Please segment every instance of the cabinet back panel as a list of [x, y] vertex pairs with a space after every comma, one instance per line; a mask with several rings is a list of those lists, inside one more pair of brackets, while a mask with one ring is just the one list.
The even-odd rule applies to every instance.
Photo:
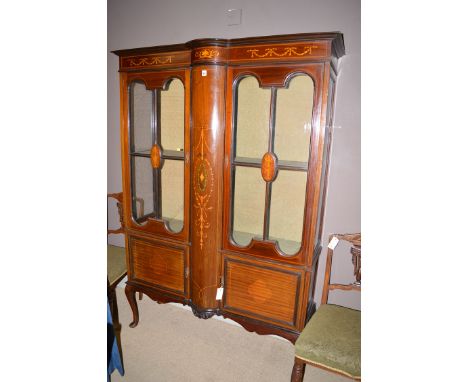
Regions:
[[184, 148], [184, 86], [181, 80], [176, 78], [171, 81], [167, 90], [163, 90], [160, 92], [161, 96], [161, 127], [161, 145], [164, 150], [175, 150]]
[[182, 229], [184, 217], [184, 161], [165, 160], [161, 173], [162, 218], [168, 222], [169, 226], [174, 232], [178, 232]]
[[242, 247], [248, 245], [253, 237], [259, 237], [261, 240], [263, 233], [263, 224], [265, 197], [265, 184], [262, 178], [260, 169], [237, 166], [235, 173], [235, 179], [236, 185], [234, 195], [233, 212], [233, 240]]
[[261, 89], [256, 77], [251, 76], [247, 76], [239, 81], [237, 88], [236, 143], [236, 157], [261, 158], [268, 150], [268, 138], [269, 120], [271, 89]]
[[279, 88], [277, 93], [275, 131], [275, 144], [274, 151], [277, 156], [279, 161], [287, 161], [308, 162], [312, 124], [312, 115], [313, 107], [314, 87], [312, 79], [307, 75], [301, 74], [294, 77], [289, 81], [288, 88]]

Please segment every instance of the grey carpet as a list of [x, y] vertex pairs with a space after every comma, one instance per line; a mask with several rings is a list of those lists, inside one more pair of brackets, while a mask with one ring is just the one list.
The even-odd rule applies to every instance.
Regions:
[[[116, 288], [122, 330], [121, 335], [125, 376], [121, 377], [116, 370], [112, 375], [112, 382], [177, 382], [181, 381], [208, 382], [220, 381], [231, 382], [289, 382], [294, 356], [294, 348], [291, 343], [272, 336], [262, 336], [248, 332], [242, 328], [214, 319], [203, 320], [196, 317], [191, 312], [169, 304], [157, 304], [145, 295], [139, 303], [140, 321], [137, 327], [132, 329], [128, 327], [132, 319], [131, 311], [126, 299], [123, 288]], [[304, 382], [344, 382], [350, 379], [307, 366]]]

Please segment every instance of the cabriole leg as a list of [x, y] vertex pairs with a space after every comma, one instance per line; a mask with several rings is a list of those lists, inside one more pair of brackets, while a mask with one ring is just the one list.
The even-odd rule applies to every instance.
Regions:
[[133, 321], [128, 325], [132, 328], [136, 327], [139, 321], [139, 315], [136, 297], [136, 290], [131, 286], [127, 284], [125, 287], [125, 293], [133, 313]]

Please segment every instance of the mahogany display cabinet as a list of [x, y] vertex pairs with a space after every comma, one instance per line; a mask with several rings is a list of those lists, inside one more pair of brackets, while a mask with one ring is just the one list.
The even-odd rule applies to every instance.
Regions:
[[262, 334], [277, 334], [294, 342], [315, 308], [313, 298], [318, 259], [320, 254], [338, 60], [344, 53], [343, 34], [332, 32], [231, 39], [198, 39], [184, 44], [160, 46], [114, 51], [119, 57], [121, 105], [121, 136], [124, 212], [128, 275], [125, 291], [133, 312], [133, 328], [139, 321], [135, 292], [140, 291], [159, 303], [176, 302], [189, 305], [197, 317], [204, 318], [219, 315], [232, 319], [247, 329]]

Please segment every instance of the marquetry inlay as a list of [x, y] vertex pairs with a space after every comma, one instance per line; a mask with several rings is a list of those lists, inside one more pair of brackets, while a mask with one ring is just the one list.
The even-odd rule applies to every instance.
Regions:
[[263, 178], [265, 182], [269, 182], [273, 181], [276, 177], [277, 175], [277, 158], [275, 154], [270, 152], [266, 152], [268, 153], [265, 153], [262, 159], [261, 169], [261, 173]]
[[203, 49], [195, 52], [195, 58], [199, 59], [214, 58], [219, 56], [219, 51], [214, 49]]
[[150, 155], [152, 167], [157, 169], [161, 167], [161, 156], [162, 158], [161, 152], [161, 148], [159, 147], [160, 146], [156, 144], [152, 147]]
[[269, 289], [265, 281], [261, 279], [258, 279], [250, 285], [247, 289], [247, 291], [249, 295], [252, 299], [258, 303], [263, 303], [270, 299], [272, 296], [272, 292], [270, 288]]
[[308, 55], [312, 55], [314, 49], [318, 49], [320, 47], [316, 45], [310, 45], [302, 48], [296, 47], [273, 48], [255, 49], [248, 49], [247, 52], [251, 53], [251, 58], [281, 57], [292, 56], [296, 56], [298, 57]]
[[210, 167], [209, 162], [201, 161], [198, 165], [196, 169], [196, 175], [198, 190], [203, 194], [206, 190], [209, 175], [208, 172], [207, 167]]
[[200, 139], [195, 149], [195, 152], [198, 157], [195, 162], [194, 185], [195, 183], [194, 192], [195, 199], [194, 204], [196, 212], [195, 221], [195, 225], [199, 239], [200, 249], [202, 249], [207, 235], [206, 231], [210, 228], [208, 213], [214, 208], [210, 204], [210, 200], [213, 192], [214, 182], [214, 176], [212, 167], [206, 156], [206, 152], [210, 150], [206, 142], [205, 132], [209, 129], [206, 127], [202, 127], [201, 130]]
[[125, 64], [130, 67], [136, 67], [160, 65], [168, 64], [172, 62], [172, 56], [154, 56], [156, 57], [127, 58]]

